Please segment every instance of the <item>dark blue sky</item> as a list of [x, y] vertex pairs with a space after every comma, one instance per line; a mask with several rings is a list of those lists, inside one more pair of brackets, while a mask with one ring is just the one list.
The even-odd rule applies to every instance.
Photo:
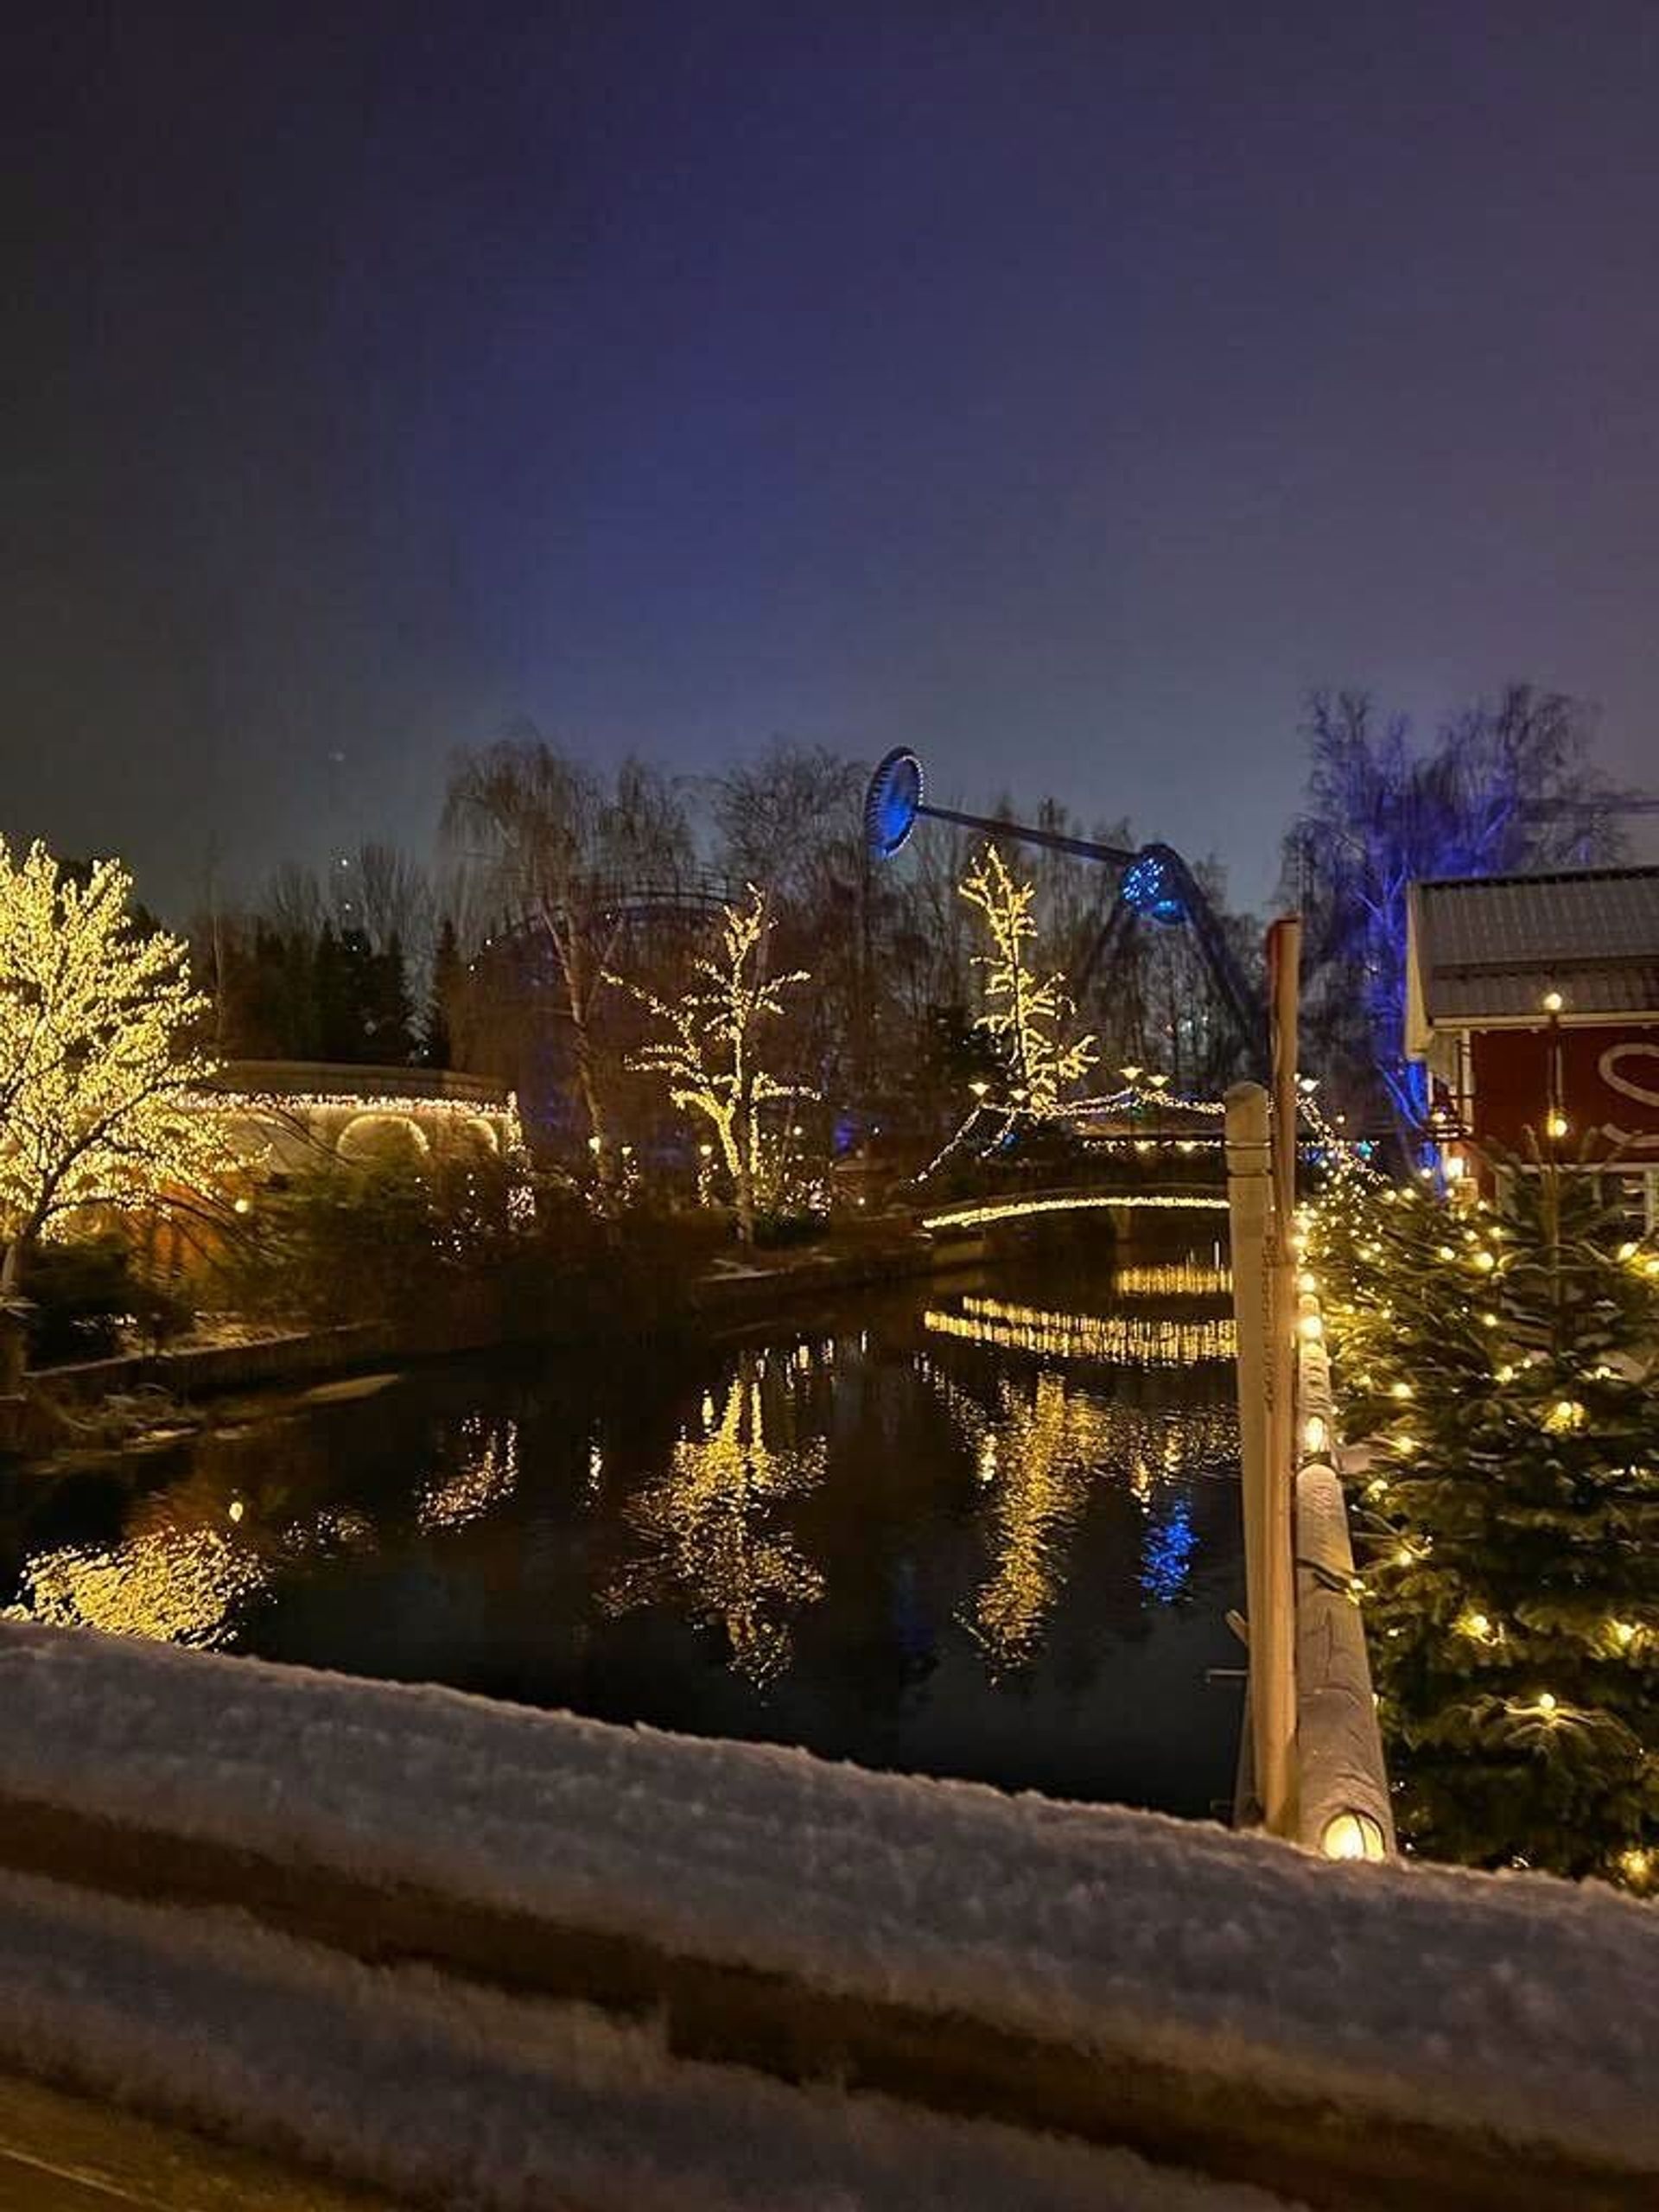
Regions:
[[1262, 901], [1300, 779], [1300, 700], [1312, 683], [1357, 682], [1425, 713], [1519, 675], [1596, 701], [1608, 768], [1659, 780], [1659, 11], [1649, 1], [1386, 7], [928, 3], [455, 6], [45, 6], [7, 59], [8, 339], [0, 351], [0, 729], [8, 833], [129, 855], [153, 899], [188, 904], [213, 852], [232, 879], [369, 831], [426, 845], [449, 751], [524, 715], [602, 760], [631, 747], [692, 772], [783, 733], [873, 757], [903, 741], [967, 804], [1044, 789], [1231, 864], [1237, 896]]

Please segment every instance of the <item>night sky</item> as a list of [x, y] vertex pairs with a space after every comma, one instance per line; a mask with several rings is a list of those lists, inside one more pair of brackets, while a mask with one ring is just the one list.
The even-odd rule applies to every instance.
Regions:
[[899, 741], [924, 753], [938, 793], [975, 804], [1041, 789], [1233, 865], [1236, 895], [1262, 902], [1300, 779], [1300, 701], [1312, 683], [1357, 682], [1424, 713], [1521, 675], [1597, 702], [1604, 763], [1624, 780], [1659, 778], [1659, 10], [1650, 0], [1354, 7], [1041, 5], [1041, 0], [490, 6], [43, 5], [4, 48], [6, 327], [0, 347], [0, 827], [73, 853], [122, 850], [153, 902], [181, 914], [215, 866], [230, 884], [369, 833], [427, 848], [448, 753], [523, 715], [604, 761], [631, 747], [693, 772], [782, 733], [871, 758]]

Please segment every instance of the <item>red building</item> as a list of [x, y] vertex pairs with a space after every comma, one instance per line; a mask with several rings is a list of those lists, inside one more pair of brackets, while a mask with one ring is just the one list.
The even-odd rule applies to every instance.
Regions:
[[1406, 1048], [1409, 1058], [1427, 1064], [1438, 1094], [1477, 1149], [1525, 1149], [1529, 1132], [1567, 1160], [1599, 1161], [1630, 1185], [1630, 1198], [1650, 1225], [1659, 1219], [1659, 868], [1643, 868], [1421, 882], [1409, 893]]

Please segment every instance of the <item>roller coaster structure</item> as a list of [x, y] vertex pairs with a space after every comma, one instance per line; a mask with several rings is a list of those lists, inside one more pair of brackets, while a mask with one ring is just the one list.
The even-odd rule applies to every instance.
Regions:
[[1242, 969], [1211, 903], [1182, 855], [1167, 844], [1154, 843], [1132, 850], [925, 804], [923, 766], [914, 752], [899, 747], [889, 752], [874, 771], [865, 798], [865, 830], [868, 849], [875, 860], [891, 859], [906, 845], [918, 817], [944, 821], [985, 835], [1056, 850], [1121, 870], [1118, 890], [1108, 918], [1072, 984], [1079, 994], [1099, 975], [1108, 988], [1140, 926], [1188, 926], [1211, 984], [1238, 1033], [1252, 1077], [1264, 1080], [1268, 1057], [1266, 1007]]

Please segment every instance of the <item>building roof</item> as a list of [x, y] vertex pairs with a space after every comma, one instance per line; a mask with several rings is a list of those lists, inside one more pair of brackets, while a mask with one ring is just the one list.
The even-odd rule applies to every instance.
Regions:
[[1659, 1017], [1659, 867], [1425, 881], [1411, 887], [1408, 1050], [1421, 1052], [1433, 1031], [1536, 1020], [1544, 992], [1560, 991], [1565, 1020]]

